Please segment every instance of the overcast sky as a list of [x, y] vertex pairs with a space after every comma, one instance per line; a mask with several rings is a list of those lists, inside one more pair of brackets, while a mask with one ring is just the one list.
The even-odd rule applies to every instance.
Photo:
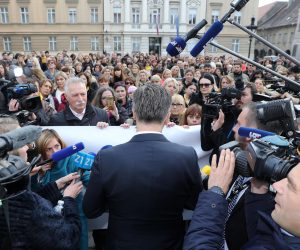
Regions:
[[[259, 7], [265, 5], [269, 4], [270, 3], [278, 1], [278, 0], [259, 0]], [[281, 1], [289, 1], [287, 0], [279, 0]]]

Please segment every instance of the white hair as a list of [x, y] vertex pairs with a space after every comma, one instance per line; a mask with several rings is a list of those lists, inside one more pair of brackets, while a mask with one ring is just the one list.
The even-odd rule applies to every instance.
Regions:
[[83, 79], [76, 77], [72, 77], [70, 78], [65, 82], [64, 86], [64, 90], [66, 94], [68, 94], [69, 86], [75, 84], [81, 84], [85, 86], [86, 86], [84, 81], [83, 80]]

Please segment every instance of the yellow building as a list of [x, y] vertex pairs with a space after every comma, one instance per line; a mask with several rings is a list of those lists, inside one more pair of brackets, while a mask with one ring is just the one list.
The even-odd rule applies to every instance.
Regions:
[[[129, 53], [140, 51], [146, 53], [153, 51], [160, 54], [166, 54], [166, 48], [169, 42], [176, 36], [178, 26], [180, 37], [184, 35], [204, 18], [208, 21], [208, 25], [200, 31], [198, 35], [203, 35], [214, 20], [219, 19], [230, 9], [230, 0], [221, 0], [0, 0], [0, 38], [2, 42], [2, 51], [23, 51], [28, 52], [34, 50], [38, 51], [45, 50], [55, 53], [64, 49], [75, 52], [92, 52], [90, 51]], [[227, 22], [223, 30], [215, 40], [219, 43], [244, 55], [248, 54], [249, 36]], [[256, 16], [258, 0], [250, 0], [240, 13], [234, 13], [232, 17], [244, 26], [249, 24], [252, 16]], [[197, 39], [190, 39], [183, 54], [188, 54], [198, 41]], [[225, 53], [212, 47], [207, 46], [206, 52], [216, 55], [221, 55]]]

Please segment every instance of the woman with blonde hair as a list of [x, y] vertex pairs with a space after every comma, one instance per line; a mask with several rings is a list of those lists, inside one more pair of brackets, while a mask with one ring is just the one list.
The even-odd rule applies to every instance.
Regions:
[[176, 123], [174, 124], [179, 125], [184, 116], [185, 109], [185, 102], [183, 96], [182, 96], [178, 94], [174, 94], [172, 97], [171, 111], [170, 118], [170, 122], [172, 123]]
[[223, 75], [220, 79], [220, 82], [219, 87], [220, 85], [220, 90], [222, 90], [224, 88], [231, 88], [233, 87], [234, 89], [235, 85], [234, 79], [227, 75], [226, 75], [224, 77]]
[[167, 78], [171, 78], [172, 77], [172, 73], [171, 70], [167, 69], [165, 69], [162, 74], [162, 82], [164, 82]]
[[172, 97], [174, 94], [178, 94], [179, 89], [177, 80], [174, 78], [168, 78], [164, 81], [163, 86], [166, 90], [167, 88], [167, 90], [170, 94]]

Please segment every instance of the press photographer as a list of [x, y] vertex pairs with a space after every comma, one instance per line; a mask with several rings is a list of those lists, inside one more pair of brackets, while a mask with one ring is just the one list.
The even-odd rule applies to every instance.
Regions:
[[[39, 85], [38, 80], [34, 77], [29, 77], [23, 74], [23, 70], [20, 68], [12, 68], [9, 73], [14, 75], [11, 76], [11, 80], [2, 90], [6, 97], [8, 108], [8, 114], [14, 115], [18, 120], [21, 126], [24, 126], [32, 124], [46, 125], [49, 119], [49, 118], [45, 112], [44, 107], [46, 106], [44, 102], [41, 98], [39, 91]], [[32, 72], [27, 72], [28, 74]]]
[[[79, 246], [79, 237], [81, 228], [75, 199], [82, 189], [82, 183], [74, 181], [79, 178], [78, 173], [73, 173], [47, 185], [39, 192], [44, 196], [42, 197], [30, 190], [30, 175], [36, 171], [33, 164], [27, 164], [27, 152], [28, 148], [27, 144], [38, 138], [41, 132], [41, 128], [29, 126], [20, 129], [18, 123], [15, 119], [9, 118], [0, 118], [0, 150], [1, 154], [0, 167], [0, 249], [77, 249]], [[64, 205], [62, 214], [55, 211], [53, 207], [59, 199], [63, 199]], [[65, 189], [62, 197], [59, 190], [65, 187], [68, 182], [72, 182]], [[8, 130], [13, 130], [6, 134]]]
[[234, 140], [234, 134], [232, 131], [233, 126], [236, 124], [237, 118], [243, 105], [251, 102], [256, 92], [255, 87], [249, 83], [245, 87], [242, 91], [232, 88], [223, 88], [221, 94], [213, 93], [203, 106], [203, 116], [201, 124], [201, 146], [204, 151], [213, 150], [211, 155], [218, 154], [220, 146], [230, 141]]
[[[246, 218], [248, 223], [247, 226], [251, 238], [247, 244], [240, 248], [245, 250], [256, 249], [273, 249], [277, 250], [288, 249], [299, 249], [300, 245], [300, 220], [298, 219], [300, 215], [299, 209], [300, 203], [299, 194], [300, 196], [300, 185], [297, 181], [300, 177], [300, 163], [291, 168], [287, 175], [281, 177], [278, 181], [273, 184], [273, 187], [276, 192], [275, 201], [275, 207], [271, 205], [272, 201], [263, 199], [255, 201], [247, 198], [245, 204]], [[190, 226], [186, 235], [183, 249], [222, 249], [223, 243], [223, 233], [227, 215], [228, 203], [225, 197], [233, 172], [235, 158], [231, 155], [227, 148], [225, 156], [225, 150], [222, 151], [217, 169], [216, 166], [216, 156], [212, 164], [212, 174], [213, 179], [209, 183], [210, 190], [201, 193]], [[260, 212], [261, 209], [266, 210], [266, 206], [270, 209], [270, 213]], [[250, 196], [256, 194], [251, 190]]]
[[[293, 195], [300, 194], [300, 186], [293, 191], [288, 187], [292, 184], [286, 184], [300, 174], [299, 156], [296, 149], [299, 143], [299, 136], [296, 130], [296, 118], [293, 105], [290, 99], [273, 101], [266, 103], [250, 103], [245, 106], [238, 118], [237, 123], [233, 129], [237, 143], [232, 142], [222, 146], [223, 149], [233, 149], [235, 156], [235, 181], [232, 187], [219, 185], [217, 189], [209, 183], [210, 193], [206, 194], [205, 203], [215, 204], [216, 210], [207, 211], [209, 206], [203, 206], [204, 198], [200, 198], [191, 225], [187, 234], [184, 249], [233, 249], [299, 249], [300, 239], [291, 235], [300, 236], [299, 227], [299, 220], [295, 219], [300, 216], [296, 199]], [[276, 136], [270, 136], [251, 142], [251, 137], [260, 136], [255, 129], [251, 134], [251, 128], [258, 128], [288, 135], [288, 141]], [[269, 189], [269, 184], [275, 182], [273, 186], [277, 192], [275, 199]], [[249, 127], [247, 134], [241, 132], [241, 127]], [[218, 177], [223, 184], [226, 179], [225, 174]], [[224, 159], [221, 152], [219, 164], [225, 164]], [[211, 219], [214, 223], [210, 225], [206, 223]], [[273, 209], [275, 202], [280, 204]], [[224, 246], [224, 229], [226, 242]], [[236, 145], [241, 146], [237, 150]], [[285, 231], [280, 230], [281, 226]], [[242, 247], [247, 243], [246, 248]], [[274, 221], [270, 217], [271, 213]], [[229, 191], [226, 197], [227, 189]]]

